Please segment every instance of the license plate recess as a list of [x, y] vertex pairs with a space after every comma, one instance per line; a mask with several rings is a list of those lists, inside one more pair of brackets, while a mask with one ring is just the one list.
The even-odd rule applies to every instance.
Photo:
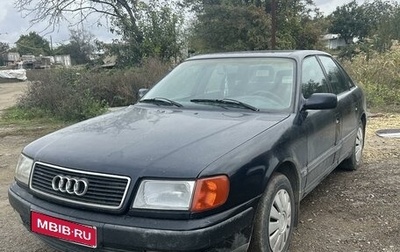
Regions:
[[31, 230], [32, 232], [56, 238], [66, 241], [93, 248], [97, 248], [97, 231], [96, 227], [81, 224], [50, 216], [38, 212], [32, 211], [31, 214]]

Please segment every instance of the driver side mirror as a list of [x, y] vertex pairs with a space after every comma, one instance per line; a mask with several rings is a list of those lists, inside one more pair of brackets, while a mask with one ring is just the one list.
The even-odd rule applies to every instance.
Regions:
[[304, 105], [303, 106], [302, 110], [306, 110], [308, 109], [312, 110], [333, 109], [337, 107], [337, 95], [329, 93], [314, 93], [307, 99], [306, 100]]

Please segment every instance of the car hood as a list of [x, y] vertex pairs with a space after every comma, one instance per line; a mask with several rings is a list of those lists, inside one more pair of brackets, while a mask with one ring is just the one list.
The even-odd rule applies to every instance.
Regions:
[[35, 160], [63, 167], [89, 171], [136, 177], [195, 178], [203, 169], [223, 155], [271, 127], [289, 115], [284, 115], [253, 113], [246, 113], [215, 111], [174, 110], [148, 107], [132, 106], [125, 109], [82, 122], [50, 134], [33, 142], [26, 147], [23, 152]]

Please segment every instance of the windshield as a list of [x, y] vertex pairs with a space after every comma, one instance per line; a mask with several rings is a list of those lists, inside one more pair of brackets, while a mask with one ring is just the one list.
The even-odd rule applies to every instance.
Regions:
[[[178, 66], [155, 86], [143, 97], [141, 101], [151, 101], [151, 99], [166, 99], [180, 104], [184, 107], [203, 106], [221, 106], [226, 108], [232, 105], [233, 109], [255, 108], [257, 110], [278, 111], [282, 111], [290, 109], [293, 103], [295, 63], [294, 60], [285, 58], [226, 58], [222, 59], [208, 59], [187, 61]], [[232, 102], [221, 102], [229, 100]]]

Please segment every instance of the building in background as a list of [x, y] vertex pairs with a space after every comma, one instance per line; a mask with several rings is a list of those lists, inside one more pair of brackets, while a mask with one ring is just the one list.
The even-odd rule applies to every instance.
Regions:
[[21, 58], [20, 59], [20, 54], [16, 52], [6, 52], [8, 53], [3, 53], [1, 56], [3, 59], [4, 66], [12, 67], [17, 65]]
[[71, 60], [70, 55], [43, 56], [28, 55], [24, 55], [20, 56], [20, 54], [16, 52], [9, 52], [1, 55], [4, 67], [8, 69], [46, 69], [59, 66], [64, 67], [71, 67]]

